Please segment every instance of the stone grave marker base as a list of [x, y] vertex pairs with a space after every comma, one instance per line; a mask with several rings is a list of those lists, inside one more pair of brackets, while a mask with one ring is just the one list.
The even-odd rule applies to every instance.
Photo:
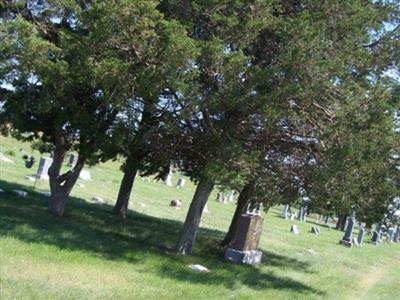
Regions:
[[339, 243], [340, 244], [350, 248], [352, 248], [353, 244], [351, 241], [340, 240]]
[[235, 263], [240, 263], [253, 265], [256, 264], [260, 264], [262, 259], [262, 252], [258, 250], [256, 250], [242, 251], [231, 248], [227, 248], [225, 252], [225, 259]]

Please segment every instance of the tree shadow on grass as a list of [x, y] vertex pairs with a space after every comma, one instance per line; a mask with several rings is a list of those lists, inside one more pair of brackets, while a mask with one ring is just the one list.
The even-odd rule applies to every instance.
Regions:
[[[5, 190], [0, 196], [0, 236], [11, 236], [27, 243], [36, 243], [52, 245], [64, 250], [85, 252], [105, 259], [126, 261], [132, 263], [137, 267], [141, 264], [145, 265], [146, 261], [152, 259], [160, 262], [150, 269], [145, 268], [144, 272], [154, 273], [163, 278], [172, 278], [180, 281], [194, 283], [222, 285], [234, 290], [236, 286], [244, 285], [256, 289], [271, 289], [294, 290], [301, 293], [324, 294], [312, 287], [287, 277], [278, 276], [271, 271], [265, 269], [270, 266], [302, 272], [310, 272], [308, 263], [271, 252], [263, 251], [266, 258], [261, 267], [231, 264], [223, 259], [223, 249], [217, 244], [224, 235], [222, 231], [201, 228], [194, 255], [188, 256], [178, 255], [168, 249], [173, 246], [183, 223], [174, 220], [162, 219], [130, 211], [126, 220], [112, 215], [112, 206], [105, 204], [93, 204], [81, 199], [72, 197], [68, 203], [65, 216], [61, 218], [54, 217], [46, 211], [47, 203], [47, 198], [40, 194], [31, 192], [26, 186], [15, 184], [0, 180], [0, 187]], [[194, 272], [186, 266], [191, 263], [197, 263], [205, 265], [212, 269], [211, 273], [204, 274]], [[19, 197], [12, 192], [15, 189], [27, 190], [29, 194], [27, 198]]]

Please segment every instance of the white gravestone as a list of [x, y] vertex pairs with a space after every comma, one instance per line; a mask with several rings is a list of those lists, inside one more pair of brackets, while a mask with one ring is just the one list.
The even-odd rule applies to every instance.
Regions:
[[82, 169], [79, 175], [79, 178], [86, 181], [91, 180], [91, 176], [89, 171], [84, 169]]

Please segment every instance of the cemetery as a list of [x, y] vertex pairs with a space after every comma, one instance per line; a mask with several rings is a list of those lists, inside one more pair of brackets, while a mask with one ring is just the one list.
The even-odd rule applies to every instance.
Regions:
[[330, 1], [304, 0], [212, 0], [114, 0], [15, 0], [0, 3], [0, 299], [391, 299], [400, 299], [400, 7], [398, 1], [352, 0]]
[[[347, 233], [335, 229], [334, 219], [330, 221], [331, 231], [324, 221], [316, 225], [316, 214], [309, 215], [306, 222], [282, 218], [284, 206], [271, 208], [268, 213], [254, 216], [262, 219], [257, 235], [251, 240], [237, 240], [232, 246], [234, 258], [238, 258], [238, 251], [249, 249], [257, 251], [252, 256], [258, 263], [254, 265], [232, 263], [224, 257], [231, 255], [217, 244], [222, 239], [235, 209], [235, 202], [226, 204], [216, 201], [218, 190], [214, 191], [207, 204], [211, 212], [203, 215], [197, 244], [191, 256], [176, 256], [171, 249], [185, 217], [195, 186], [189, 181], [180, 189], [167, 186], [163, 181], [139, 180], [134, 190], [135, 201], [131, 203], [127, 219], [121, 220], [110, 214], [121, 173], [117, 163], [109, 162], [89, 169], [93, 181], [85, 181], [85, 188], [75, 187], [65, 218], [60, 224], [45, 209], [48, 196], [41, 194], [49, 190], [47, 180], [38, 180], [33, 191], [34, 182], [24, 179], [25, 175], [34, 176], [38, 163], [31, 169], [26, 168], [22, 159], [10, 157], [15, 161], [11, 168], [6, 162], [0, 162], [0, 205], [1, 293], [2, 299], [50, 298], [54, 299], [75, 298], [157, 298], [161, 295], [169, 300], [177, 297], [199, 299], [239, 299], [243, 298], [268, 299], [272, 298], [323, 299], [343, 298], [348, 299], [399, 299], [400, 242], [381, 240], [379, 247], [373, 244], [374, 230], [370, 233], [357, 226], [353, 229], [352, 235], [362, 247], [354, 246], [350, 249], [339, 244]], [[28, 150], [30, 145], [17, 142], [10, 138], [0, 137], [0, 152], [21, 147]], [[181, 210], [170, 206], [170, 201], [180, 199]], [[12, 190], [19, 190], [27, 193], [26, 197], [19, 196]], [[104, 204], [92, 200], [93, 196], [104, 199]], [[294, 235], [289, 229], [293, 224], [299, 234]], [[40, 162], [40, 153], [34, 151], [35, 161]], [[173, 175], [171, 179], [174, 184], [179, 180], [180, 176]], [[312, 233], [314, 227], [319, 229], [319, 235]], [[67, 158], [63, 168], [69, 168]], [[290, 207], [293, 212], [301, 209]], [[243, 227], [251, 225], [243, 221]], [[262, 258], [256, 255], [261, 252]]]

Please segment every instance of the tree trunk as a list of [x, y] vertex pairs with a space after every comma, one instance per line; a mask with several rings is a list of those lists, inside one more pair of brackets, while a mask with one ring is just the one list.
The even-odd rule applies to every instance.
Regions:
[[79, 157], [77, 162], [73, 169], [64, 174], [60, 174], [66, 150], [62, 141], [62, 137], [59, 137], [57, 140], [55, 149], [53, 155], [53, 162], [48, 171], [51, 194], [48, 205], [48, 210], [53, 214], [57, 216], [62, 216], [64, 213], [65, 206], [71, 191], [77, 180], [82, 169], [84, 165], [84, 161], [83, 157]]
[[176, 245], [176, 250], [182, 254], [190, 254], [192, 251], [201, 219], [202, 213], [209, 196], [212, 191], [214, 185], [212, 181], [211, 181], [206, 178], [201, 178], [198, 184], [194, 195], [181, 232], [178, 241]]
[[129, 200], [134, 182], [138, 169], [135, 165], [132, 160], [128, 159], [127, 164], [125, 168], [123, 178], [121, 182], [117, 200], [113, 210], [115, 214], [125, 219], [129, 203]]
[[335, 229], [336, 228], [338, 230], [344, 231], [345, 224], [347, 219], [347, 215], [341, 214], [340, 214], [337, 221]]
[[255, 185], [255, 181], [250, 182], [244, 186], [239, 196], [236, 209], [233, 217], [228, 231], [224, 239], [221, 243], [222, 246], [226, 246], [230, 244], [234, 237], [237, 229], [239, 219], [242, 214], [245, 213], [247, 207], [250, 202], [251, 196], [253, 192]]

